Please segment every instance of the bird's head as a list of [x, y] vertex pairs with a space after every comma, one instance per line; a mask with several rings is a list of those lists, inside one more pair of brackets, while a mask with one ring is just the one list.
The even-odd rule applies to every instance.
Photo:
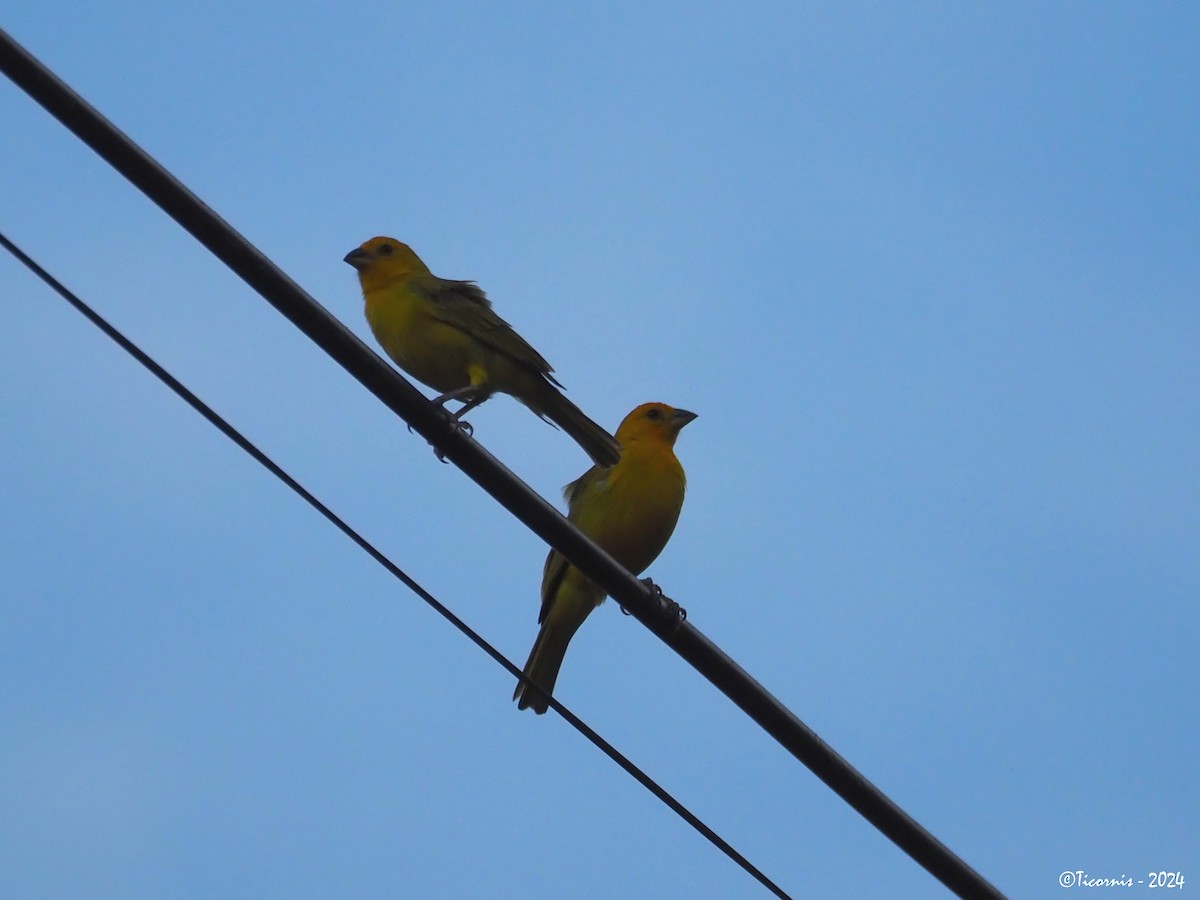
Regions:
[[626, 416], [617, 430], [616, 437], [622, 447], [627, 447], [636, 441], [649, 441], [664, 442], [668, 445], [673, 445], [680, 430], [697, 417], [696, 413], [681, 409], [677, 409], [662, 403], [647, 403], [639, 406]]
[[374, 237], [346, 255], [343, 260], [357, 270], [364, 291], [369, 291], [383, 286], [395, 279], [417, 274], [428, 274], [429, 270], [409, 246], [392, 238], [384, 237]]

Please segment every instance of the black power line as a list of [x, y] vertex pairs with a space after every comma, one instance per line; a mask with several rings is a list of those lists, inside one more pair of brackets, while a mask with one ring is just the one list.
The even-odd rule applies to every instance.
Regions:
[[[147, 354], [25, 253], [1, 232], [0, 244], [90, 321], [228, 438], [292, 490], [376, 561], [512, 675], [526, 681], [522, 671], [491, 644], [427, 591], [396, 564], [305, 488], [227, 421]], [[790, 900], [785, 893], [714, 831], [606, 740], [553, 697], [547, 695], [551, 704], [571, 725], [695, 829], [778, 897]]]
[[0, 70], [157, 204], [397, 414], [525, 524], [579, 568], [724, 693], [865, 818], [950, 889], [962, 897], [1002, 897], [999, 891], [877, 788], [688, 621], [680, 621], [676, 609], [612, 559], [469, 436], [452, 426], [444, 412], [434, 405], [161, 166], [0, 29]]

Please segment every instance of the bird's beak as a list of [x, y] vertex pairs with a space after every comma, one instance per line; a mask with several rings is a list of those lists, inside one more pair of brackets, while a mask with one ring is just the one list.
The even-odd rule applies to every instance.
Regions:
[[358, 271], [362, 271], [369, 265], [370, 261], [369, 257], [365, 251], [360, 247], [351, 251], [344, 257], [344, 261]]
[[677, 432], [696, 418], [697, 414], [683, 409], [676, 409], [671, 416], [671, 422]]

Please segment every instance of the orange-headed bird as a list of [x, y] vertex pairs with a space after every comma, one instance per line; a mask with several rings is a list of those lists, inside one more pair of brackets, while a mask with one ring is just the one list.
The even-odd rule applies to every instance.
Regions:
[[612, 465], [618, 460], [618, 443], [560, 392], [561, 385], [553, 378], [551, 365], [494, 312], [483, 291], [473, 283], [435, 277], [409, 246], [391, 238], [376, 236], [345, 256], [344, 260], [357, 270], [364, 297], [366, 318], [375, 337], [391, 359], [411, 376], [442, 393], [433, 401], [442, 404], [455, 398], [465, 403], [453, 416], [455, 420], [497, 392], [509, 393], [543, 418], [563, 428], [598, 465]]
[[[679, 431], [696, 417], [694, 413], [659, 403], [646, 403], [633, 410], [622, 422], [616, 434], [621, 449], [619, 462], [607, 469], [596, 465], [563, 490], [568, 502], [568, 519], [633, 574], [639, 575], [655, 560], [668, 541], [677, 522], [685, 495], [685, 473], [673, 450]], [[545, 563], [541, 592], [540, 630], [523, 673], [550, 694], [553, 688], [569, 642], [586, 617], [605, 599], [605, 592], [556, 551], [551, 551]], [[514, 694], [522, 710], [530, 706], [540, 715], [549, 708], [546, 699], [521, 681]]]

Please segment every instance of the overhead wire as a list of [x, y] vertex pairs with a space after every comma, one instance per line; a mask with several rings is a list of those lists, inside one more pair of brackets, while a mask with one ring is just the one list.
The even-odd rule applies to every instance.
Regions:
[[[71, 290], [67, 288], [0, 231], [0, 245], [223, 434], [305, 501], [373, 559], [512, 675], [525, 681], [522, 671], [489, 642], [412, 578], [387, 556], [277, 464], [237, 429]], [[580, 733], [692, 827], [776, 896], [788, 900], [788, 895], [740, 853], [666, 790], [569, 709], [552, 696], [546, 695], [554, 709]], [[529, 682], [537, 690], [541, 690], [535, 683]]]
[[568, 559], [698, 671], [890, 840], [960, 897], [1003, 897], [993, 885], [891, 800], [692, 624], [678, 616], [679, 608], [624, 569], [466, 433], [452, 425], [444, 411], [433, 404], [160, 165], [8, 35], [0, 29], [0, 70], [188, 231], [385, 404], [527, 526]]

